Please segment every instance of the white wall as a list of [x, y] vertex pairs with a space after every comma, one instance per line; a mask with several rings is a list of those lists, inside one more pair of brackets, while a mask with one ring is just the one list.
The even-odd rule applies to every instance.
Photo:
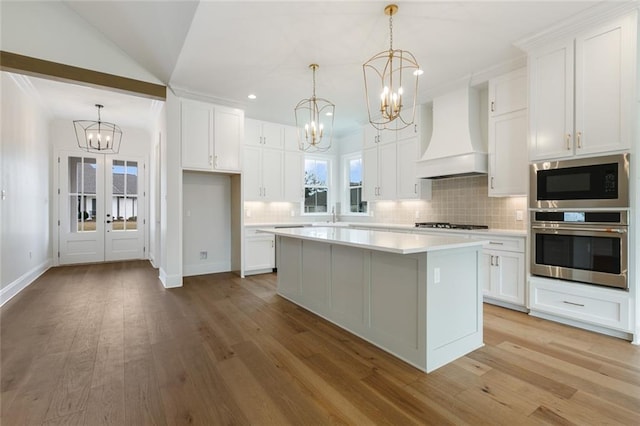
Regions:
[[[183, 177], [183, 275], [188, 276], [231, 271], [231, 190], [230, 177], [226, 175], [203, 172], [184, 172]], [[207, 252], [206, 259], [201, 259], [200, 255], [202, 251]]]
[[36, 2], [24, 1], [1, 2], [0, 48], [5, 51], [112, 74], [150, 82], [162, 84], [156, 77], [142, 67], [61, 1], [40, 1]]
[[1, 72], [1, 93], [0, 186], [5, 195], [0, 202], [0, 224], [1, 228], [0, 249], [0, 303], [3, 303], [27, 285], [50, 266], [52, 254], [49, 223], [50, 207], [51, 153], [48, 129], [49, 116], [38, 101], [27, 80], [22, 76]]

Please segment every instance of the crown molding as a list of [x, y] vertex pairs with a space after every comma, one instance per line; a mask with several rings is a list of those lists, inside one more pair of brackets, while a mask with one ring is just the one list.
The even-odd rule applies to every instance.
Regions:
[[548, 44], [559, 39], [572, 37], [577, 33], [585, 29], [608, 21], [634, 11], [637, 13], [640, 8], [640, 0], [630, 0], [632, 1], [612, 2], [602, 2], [568, 19], [549, 27], [542, 31], [519, 40], [514, 43], [515, 46], [527, 52]]

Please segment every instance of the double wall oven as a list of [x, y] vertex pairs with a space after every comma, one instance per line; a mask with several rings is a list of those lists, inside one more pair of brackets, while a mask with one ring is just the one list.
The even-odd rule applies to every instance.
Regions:
[[629, 201], [629, 154], [583, 159], [538, 163], [531, 166], [530, 195], [531, 219], [531, 274], [536, 275], [622, 289], [628, 289], [628, 233]]

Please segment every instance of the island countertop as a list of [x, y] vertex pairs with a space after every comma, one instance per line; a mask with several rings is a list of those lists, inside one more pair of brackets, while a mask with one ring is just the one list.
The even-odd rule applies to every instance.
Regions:
[[352, 229], [341, 227], [303, 227], [301, 228], [263, 228], [258, 230], [262, 232], [271, 233], [279, 236], [323, 242], [399, 254], [410, 254], [482, 245], [489, 241], [471, 240], [464, 238], [395, 232], [385, 232], [373, 230]]

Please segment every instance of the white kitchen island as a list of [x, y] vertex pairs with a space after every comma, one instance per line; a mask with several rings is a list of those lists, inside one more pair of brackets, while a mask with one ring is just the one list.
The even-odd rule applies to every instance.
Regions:
[[278, 294], [374, 344], [426, 372], [432, 371], [478, 348], [483, 346], [481, 249], [484, 242], [460, 238], [331, 227], [262, 229], [277, 236], [278, 282]]

